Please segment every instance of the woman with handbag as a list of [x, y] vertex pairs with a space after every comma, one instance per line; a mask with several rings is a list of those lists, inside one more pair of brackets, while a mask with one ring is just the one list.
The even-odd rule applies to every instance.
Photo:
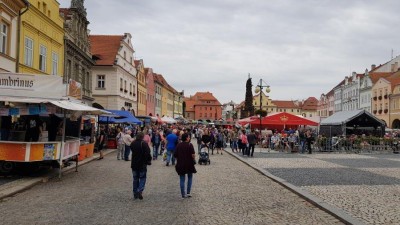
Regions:
[[[180, 187], [182, 199], [183, 198], [191, 197], [191, 190], [193, 174], [197, 172], [194, 165], [195, 163], [195, 151], [193, 146], [190, 142], [191, 139], [189, 133], [184, 133], [181, 138], [182, 142], [177, 145], [174, 155], [177, 160], [177, 163], [175, 167], [176, 171], [180, 177]], [[186, 191], [185, 193], [185, 185], [186, 173], [188, 178], [187, 184]]]
[[143, 141], [144, 135], [142, 132], [138, 132], [135, 139], [132, 143], [130, 147], [132, 152], [131, 166], [133, 177], [133, 189], [134, 199], [140, 198], [138, 199], [142, 200], [143, 198], [142, 194], [145, 188], [147, 173], [147, 165], [151, 165], [152, 158], [150, 153], [150, 149], [147, 143]]

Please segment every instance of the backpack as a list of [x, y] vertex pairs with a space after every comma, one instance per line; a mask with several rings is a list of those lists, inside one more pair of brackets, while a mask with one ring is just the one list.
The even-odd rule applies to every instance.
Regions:
[[243, 134], [242, 133], [241, 140], [242, 144], [247, 144], [248, 143], [247, 136]]

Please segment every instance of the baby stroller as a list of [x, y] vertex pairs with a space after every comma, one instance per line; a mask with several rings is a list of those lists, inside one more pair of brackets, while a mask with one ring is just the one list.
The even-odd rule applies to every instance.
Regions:
[[205, 165], [210, 164], [209, 154], [209, 150], [208, 146], [205, 146], [201, 148], [198, 161], [198, 164], [201, 165], [204, 163]]

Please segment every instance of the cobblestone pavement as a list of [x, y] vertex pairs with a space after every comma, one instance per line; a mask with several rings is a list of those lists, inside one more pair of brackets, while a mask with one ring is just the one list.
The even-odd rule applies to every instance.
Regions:
[[65, 174], [61, 180], [55, 179], [12, 197], [3, 200], [0, 204], [0, 212], [1, 224], [153, 224], [272, 224], [343, 224], [334, 217], [314, 206], [228, 154], [211, 156], [211, 165], [196, 165], [198, 171], [194, 178], [192, 198], [184, 199], [180, 198], [179, 180], [173, 166], [165, 167], [160, 160], [154, 162], [148, 169], [148, 178], [143, 200], [132, 200], [132, 184], [130, 166], [130, 162], [116, 161], [116, 153], [108, 155], [104, 160], [97, 161], [81, 166], [78, 173], [72, 172]]
[[325, 202], [335, 206], [347, 212], [352, 216], [368, 224], [400, 224], [400, 156], [396, 154], [345, 154], [327, 153], [305, 154], [295, 154], [279, 153], [274, 151], [268, 152], [264, 150], [256, 149], [253, 159], [242, 156], [244, 160], [253, 165], [263, 168], [272, 174], [285, 180], [292, 184], [308, 191], [312, 194], [320, 198]]

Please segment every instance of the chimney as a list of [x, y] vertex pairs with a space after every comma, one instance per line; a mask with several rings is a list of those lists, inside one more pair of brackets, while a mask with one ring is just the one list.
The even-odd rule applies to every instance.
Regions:
[[376, 69], [376, 65], [374, 64], [372, 64], [371, 67], [371, 71], [375, 69]]
[[356, 77], [357, 73], [356, 72], [352, 72], [352, 78], [354, 79]]

